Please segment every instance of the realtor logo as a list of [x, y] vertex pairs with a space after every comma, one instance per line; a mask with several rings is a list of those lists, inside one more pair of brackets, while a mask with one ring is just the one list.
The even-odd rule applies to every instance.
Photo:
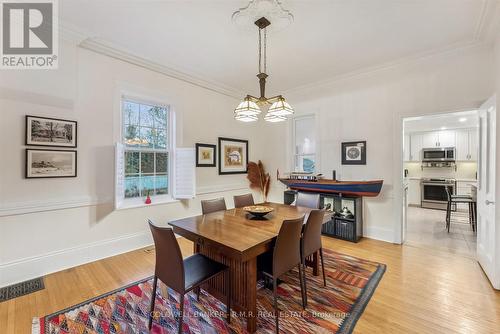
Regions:
[[57, 0], [0, 0], [1, 16], [2, 20], [1, 49], [1, 63], [0, 68], [5, 69], [55, 69], [58, 65], [58, 59], [57, 55], [58, 47], [58, 29]]

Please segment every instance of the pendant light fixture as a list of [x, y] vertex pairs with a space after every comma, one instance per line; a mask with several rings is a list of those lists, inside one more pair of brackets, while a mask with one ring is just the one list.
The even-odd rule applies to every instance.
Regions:
[[266, 73], [267, 69], [267, 28], [271, 23], [267, 18], [261, 17], [253, 23], [258, 27], [259, 37], [259, 74], [256, 75], [259, 80], [260, 90], [260, 97], [256, 97], [251, 95], [247, 95], [234, 111], [234, 118], [239, 121], [246, 122], [250, 122], [257, 121], [262, 109], [260, 108], [269, 107], [264, 118], [265, 121], [272, 122], [278, 122], [285, 121], [289, 115], [293, 114], [294, 112], [293, 108], [288, 104], [282, 95], [266, 98], [265, 95], [266, 80], [268, 76]]

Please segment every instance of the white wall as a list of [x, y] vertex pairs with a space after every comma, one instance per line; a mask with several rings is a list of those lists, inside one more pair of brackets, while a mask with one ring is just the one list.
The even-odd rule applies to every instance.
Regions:
[[[218, 136], [249, 139], [250, 160], [263, 159], [261, 149], [266, 138], [260, 134], [265, 124], [242, 124], [234, 121], [232, 113], [239, 100], [77, 47], [65, 41], [60, 47], [60, 69], [56, 71], [0, 71], [0, 151], [2, 155], [0, 178], [0, 286], [151, 244], [150, 236], [146, 220], [150, 218], [159, 223], [201, 213], [199, 199], [226, 196], [227, 206], [232, 206], [232, 194], [248, 192], [246, 175], [219, 176], [216, 168], [197, 168], [197, 186], [199, 195], [195, 200], [119, 211], [113, 211], [114, 163], [113, 145], [117, 139], [116, 113], [120, 87], [136, 89], [139, 94], [147, 94], [164, 99], [174, 108], [177, 118], [177, 147], [194, 147], [195, 142], [216, 144]], [[63, 179], [24, 179], [24, 118], [27, 114], [78, 120], [78, 177]]]
[[[404, 117], [469, 109], [477, 107], [492, 94], [494, 87], [494, 79], [491, 73], [493, 67], [492, 50], [490, 46], [481, 46], [419, 60], [410, 64], [393, 67], [341, 79], [313, 87], [307, 87], [285, 94], [299, 114], [316, 113], [318, 128], [319, 160], [318, 165], [321, 172], [329, 176], [333, 169], [337, 170], [337, 178], [347, 180], [384, 179], [383, 190], [377, 198], [366, 198], [364, 210], [365, 236], [392, 242], [400, 242], [402, 153], [402, 118]], [[342, 166], [340, 159], [341, 141], [367, 140], [367, 166]], [[286, 159], [291, 162], [290, 153]]]

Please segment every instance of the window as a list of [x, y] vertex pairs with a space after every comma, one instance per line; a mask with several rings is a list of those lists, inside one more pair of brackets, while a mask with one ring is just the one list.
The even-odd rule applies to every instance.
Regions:
[[170, 194], [169, 183], [169, 158], [171, 158], [169, 120], [169, 106], [146, 103], [126, 98], [122, 98], [122, 134], [124, 174], [124, 198], [127, 199]]
[[307, 116], [307, 117], [294, 118], [293, 128], [294, 140], [294, 170], [300, 172], [309, 172], [314, 173], [316, 168], [316, 163], [315, 122], [314, 116]]

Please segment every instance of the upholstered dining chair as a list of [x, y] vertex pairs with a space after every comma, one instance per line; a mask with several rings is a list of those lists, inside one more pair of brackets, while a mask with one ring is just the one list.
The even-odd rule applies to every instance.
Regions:
[[202, 200], [201, 202], [202, 210], [202, 214], [206, 214], [218, 211], [223, 211], [227, 210], [225, 200], [222, 196], [221, 198], [209, 200]]
[[323, 221], [325, 214], [325, 210], [312, 210], [303, 229], [301, 241], [301, 259], [302, 265], [304, 269], [304, 290], [305, 304], [307, 308], [307, 288], [306, 284], [307, 280], [305, 268], [305, 259], [310, 256], [319, 250], [320, 256], [322, 269], [323, 279], [324, 286], [326, 287], [326, 280], [322, 246], [321, 236], [321, 232]]
[[149, 225], [153, 236], [156, 255], [155, 270], [151, 300], [149, 327], [151, 331], [156, 296], [157, 284], [159, 279], [169, 287], [180, 294], [180, 306], [178, 332], [180, 334], [182, 331], [184, 308], [184, 295], [190, 291], [199, 287], [208, 280], [217, 275], [222, 274], [226, 274], [226, 284], [227, 298], [226, 302], [227, 310], [227, 322], [230, 323], [230, 316], [231, 288], [230, 284], [231, 278], [229, 267], [213, 260], [200, 254], [195, 254], [183, 260], [180, 248], [178, 244], [172, 228], [155, 226], [150, 220]]
[[234, 202], [235, 208], [242, 208], [242, 207], [254, 205], [254, 200], [252, 194], [248, 193], [250, 194], [238, 195], [234, 196]]
[[296, 201], [295, 205], [297, 206], [310, 207], [308, 208], [319, 209], [320, 207], [320, 195], [318, 194], [306, 193], [302, 192], [298, 192]]
[[277, 237], [273, 252], [272, 262], [265, 262], [262, 270], [264, 275], [272, 279], [273, 283], [274, 307], [275, 313], [276, 333], [279, 333], [279, 312], [278, 305], [277, 284], [278, 278], [295, 267], [297, 267], [299, 271], [299, 277], [303, 308], [305, 309], [305, 300], [303, 286], [303, 274], [300, 255], [300, 240], [304, 217], [297, 219], [283, 221], [281, 228]]

